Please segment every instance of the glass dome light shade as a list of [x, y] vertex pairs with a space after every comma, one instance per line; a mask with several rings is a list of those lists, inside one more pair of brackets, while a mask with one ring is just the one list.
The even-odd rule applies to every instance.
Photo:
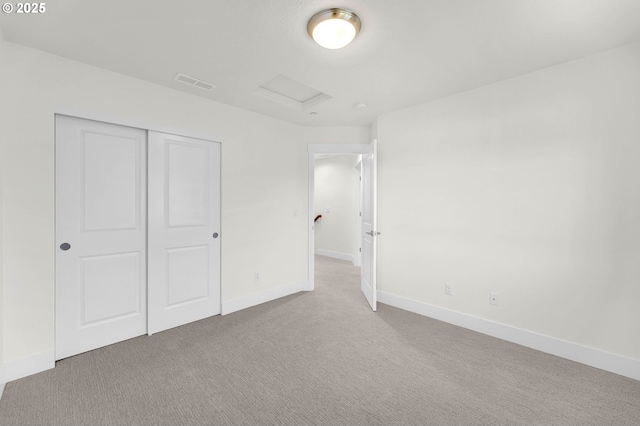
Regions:
[[322, 11], [315, 14], [308, 22], [308, 33], [319, 45], [328, 49], [338, 49], [343, 47], [350, 43], [360, 31], [361, 23], [357, 15], [347, 10], [334, 8]]

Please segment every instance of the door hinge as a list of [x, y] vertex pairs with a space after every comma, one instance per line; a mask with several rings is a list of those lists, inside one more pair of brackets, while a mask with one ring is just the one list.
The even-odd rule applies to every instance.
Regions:
[[362, 250], [363, 249], [359, 248], [359, 252], [362, 252]]
[[359, 176], [359, 180], [362, 181], [362, 176]]
[[359, 212], [359, 216], [361, 217], [362, 216], [362, 212]]

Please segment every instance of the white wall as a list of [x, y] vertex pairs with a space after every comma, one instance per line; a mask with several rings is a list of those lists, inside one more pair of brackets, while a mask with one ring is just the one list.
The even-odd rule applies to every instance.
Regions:
[[[379, 142], [379, 244], [378, 283], [381, 291], [640, 361], [640, 77], [640, 44], [634, 44], [379, 117], [377, 127]], [[499, 307], [488, 305], [488, 292], [499, 292]], [[444, 283], [453, 283], [455, 296], [445, 296]]]
[[[8, 117], [2, 128], [3, 169], [4, 261], [4, 364], [53, 350], [54, 339], [54, 112], [63, 110], [118, 123], [152, 127], [171, 132], [219, 140], [222, 144], [222, 303], [307, 281], [307, 237], [308, 173], [306, 144], [328, 139], [350, 142], [354, 135], [368, 134], [368, 129], [352, 127], [330, 129], [312, 138], [313, 128], [304, 128], [218, 103], [10, 43], [6, 43], [3, 57], [0, 106]], [[254, 281], [255, 272], [260, 272], [261, 281]]]
[[[3, 361], [4, 355], [4, 310], [3, 303], [4, 297], [3, 293], [4, 271], [3, 265], [4, 261], [3, 250], [3, 231], [4, 227], [3, 210], [3, 171], [5, 167], [4, 142], [4, 137], [0, 134], [0, 398], [4, 389], [4, 365]], [[5, 51], [4, 53], [5, 41], [0, 27], [0, 81], [4, 81], [4, 73]], [[5, 118], [7, 114], [4, 103], [0, 102], [0, 129], [5, 129]], [[0, 98], [4, 98], [4, 93], [0, 90]]]
[[338, 126], [336, 127], [304, 127], [301, 129], [303, 133], [303, 138], [306, 144], [367, 144], [371, 142], [371, 133], [369, 127], [355, 126]]
[[315, 165], [315, 176], [314, 201], [315, 209], [314, 216], [321, 213], [322, 217], [315, 225], [315, 251], [319, 254], [351, 261], [355, 261], [358, 249], [356, 241], [356, 220], [358, 208], [358, 180], [359, 172], [355, 168], [359, 155], [331, 155], [333, 156], [316, 158]]

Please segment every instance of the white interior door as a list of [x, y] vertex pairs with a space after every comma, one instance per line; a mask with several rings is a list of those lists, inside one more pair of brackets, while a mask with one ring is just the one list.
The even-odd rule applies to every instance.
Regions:
[[220, 143], [149, 131], [149, 225], [148, 229], [149, 305], [149, 334], [205, 318], [220, 313]]
[[146, 299], [146, 131], [132, 128], [63, 116], [56, 116], [56, 280], [55, 295], [56, 300], [55, 347], [56, 360], [144, 334], [147, 330]]
[[362, 224], [363, 239], [362, 250], [361, 283], [361, 289], [372, 309], [376, 312], [377, 306], [376, 263], [376, 243], [378, 234], [376, 221], [377, 201], [377, 142], [374, 140], [370, 145], [369, 153], [363, 154], [362, 161], [362, 183], [363, 191]]

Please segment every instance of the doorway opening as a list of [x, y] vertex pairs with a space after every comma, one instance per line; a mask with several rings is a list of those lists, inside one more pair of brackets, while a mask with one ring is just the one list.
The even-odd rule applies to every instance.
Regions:
[[[326, 272], [326, 268], [333, 268], [349, 276], [349, 280], [362, 291], [372, 309], [376, 311], [375, 260], [375, 243], [373, 230], [375, 226], [375, 169], [376, 141], [370, 144], [356, 145], [335, 144], [319, 145], [309, 145], [309, 291], [314, 289], [316, 272]], [[316, 262], [323, 269], [316, 271]]]
[[314, 220], [315, 286], [334, 285], [338, 282], [342, 291], [359, 292], [361, 281], [361, 261], [362, 241], [360, 229], [361, 213], [361, 154], [315, 154], [314, 205]]
[[361, 154], [315, 154], [314, 207], [314, 231], [315, 241], [314, 248], [315, 254], [342, 260], [348, 261], [358, 268], [361, 264], [361, 252], [362, 248], [360, 234], [361, 206]]

